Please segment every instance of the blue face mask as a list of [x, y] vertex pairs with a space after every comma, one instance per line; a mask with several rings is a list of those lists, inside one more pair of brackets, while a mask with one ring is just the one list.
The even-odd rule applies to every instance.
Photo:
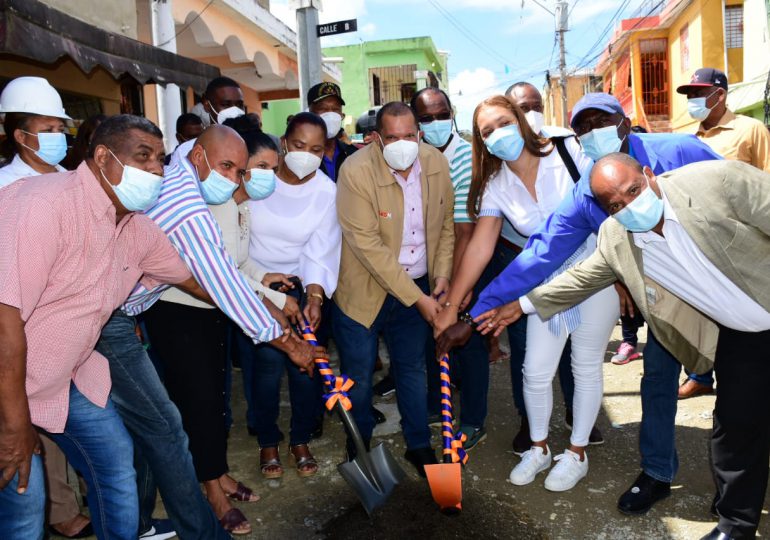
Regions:
[[163, 177], [131, 166], [125, 165], [118, 159], [112, 151], [108, 149], [115, 160], [123, 167], [123, 171], [120, 182], [117, 186], [109, 182], [101, 170], [101, 175], [117, 196], [121, 204], [128, 210], [133, 212], [146, 210], [152, 207], [158, 200], [162, 187]]
[[270, 196], [274, 191], [276, 186], [275, 175], [274, 171], [270, 169], [264, 169], [254, 168], [250, 170], [250, 179], [245, 184], [245, 188], [248, 195], [252, 200], [261, 200]]
[[447, 120], [435, 120], [429, 123], [419, 123], [420, 130], [423, 132], [423, 139], [432, 146], [439, 148], [446, 145], [452, 133], [452, 119]]
[[585, 154], [590, 158], [595, 161], [609, 154], [618, 152], [622, 146], [623, 140], [619, 138], [617, 129], [621, 124], [623, 120], [616, 126], [608, 126], [601, 128], [597, 128], [579, 137], [579, 140]]
[[524, 147], [525, 142], [521, 135], [518, 124], [512, 124], [495, 130], [485, 139], [485, 144], [490, 153], [505, 161], [516, 161], [520, 156]]
[[[36, 136], [38, 139], [39, 150], [33, 150], [36, 155], [47, 164], [54, 166], [60, 163], [66, 155], [67, 151], [67, 145], [65, 133], [38, 133], [36, 134], [23, 131], [25, 134]], [[25, 145], [24, 146], [31, 150], [33, 149]]]
[[205, 149], [204, 150], [204, 158], [209, 169], [209, 175], [205, 180], [201, 180], [201, 189], [203, 197], [206, 203], [216, 205], [222, 204], [231, 198], [234, 191], [238, 188], [238, 184], [234, 183], [212, 168], [208, 161]]
[[659, 223], [664, 210], [664, 203], [662, 199], [658, 197], [651, 187], [646, 173], [645, 178], [648, 186], [630, 203], [624, 208], [612, 216], [631, 232], [636, 232], [640, 233], [649, 231]]

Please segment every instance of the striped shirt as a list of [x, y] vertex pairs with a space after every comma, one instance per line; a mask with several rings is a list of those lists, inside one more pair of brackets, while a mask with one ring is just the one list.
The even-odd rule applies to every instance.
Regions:
[[456, 133], [453, 133], [451, 141], [443, 153], [449, 162], [451, 179], [455, 196], [454, 205], [454, 223], [472, 223], [467, 210], [467, 203], [471, 183], [472, 151], [471, 145]]
[[[165, 178], [158, 202], [146, 213], [168, 236], [200, 285], [211, 297], [215, 304], [249, 336], [257, 343], [270, 341], [282, 335], [282, 330], [250, 287], [235, 262], [226, 251], [220, 228], [209, 211], [201, 195], [196, 173], [186, 158], [181, 158], [177, 164], [165, 168]], [[136, 315], [150, 308], [168, 287], [164, 286], [147, 289], [140, 284], [136, 287], [123, 307], [123, 311], [130, 315]]]

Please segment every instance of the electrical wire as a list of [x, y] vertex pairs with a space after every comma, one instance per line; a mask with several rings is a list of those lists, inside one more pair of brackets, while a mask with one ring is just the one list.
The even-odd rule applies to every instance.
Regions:
[[512, 65], [510, 60], [498, 53], [498, 52], [476, 36], [459, 21], [449, 12], [444, 8], [435, 0], [429, 0], [430, 4], [453, 26], [464, 36], [481, 50], [491, 57], [505, 65]]
[[[614, 27], [623, 12], [627, 7], [631, 0], [624, 0], [610, 19], [606, 26], [592, 46], [588, 50], [576, 65], [575, 70], [585, 67], [591, 61], [587, 62], [586, 61], [592, 53], [593, 54], [596, 48], [604, 44], [607, 35]], [[602, 48], [599, 56], [604, 49]]]
[[213, 4], [214, 0], [210, 0], [199, 13], [197, 13], [195, 17], [181, 29], [171, 38], [156, 46], [156, 47], [160, 48], [168, 44], [172, 41], [176, 39], [179, 35], [190, 27], [195, 21], [199, 19], [206, 10]]

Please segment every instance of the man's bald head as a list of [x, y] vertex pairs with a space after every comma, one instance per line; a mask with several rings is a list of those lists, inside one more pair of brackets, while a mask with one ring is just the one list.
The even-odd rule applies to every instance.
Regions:
[[235, 130], [229, 127], [221, 125], [212, 125], [205, 130], [197, 140], [189, 155], [190, 162], [197, 168], [201, 180], [205, 180], [208, 176], [210, 170], [214, 169], [233, 182], [240, 183], [242, 171], [246, 168], [248, 160], [248, 153], [245, 143]]
[[650, 167], [644, 167], [632, 157], [626, 154], [618, 152], [610, 154], [596, 161], [590, 174], [590, 184], [592, 192], [605, 210], [611, 215], [621, 210], [637, 197], [646, 188], [647, 182], [645, 176], [649, 179], [650, 185], [660, 198], [660, 192]]

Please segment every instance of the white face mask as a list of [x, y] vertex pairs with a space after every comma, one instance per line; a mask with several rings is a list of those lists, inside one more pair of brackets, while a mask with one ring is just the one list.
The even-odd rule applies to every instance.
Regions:
[[331, 139], [336, 138], [337, 134], [339, 133], [343, 117], [338, 113], [331, 111], [324, 113], [320, 115], [326, 125], [326, 138]]
[[320, 167], [321, 161], [321, 157], [311, 153], [303, 151], [290, 151], [285, 154], [284, 161], [289, 170], [292, 172], [301, 180], [315, 171]]
[[541, 130], [544, 125], [544, 114], [533, 110], [531, 110], [525, 114], [526, 119], [535, 134], [539, 134]]
[[414, 141], [403, 140], [399, 140], [383, 146], [383, 156], [387, 164], [393, 169], [397, 171], [403, 171], [412, 166], [418, 155], [419, 149], [418, 143]]
[[218, 124], [222, 124], [228, 119], [233, 118], [237, 118], [246, 114], [244, 110], [238, 107], [233, 106], [223, 109], [217, 113], [210, 104], [210, 109], [215, 117]]

